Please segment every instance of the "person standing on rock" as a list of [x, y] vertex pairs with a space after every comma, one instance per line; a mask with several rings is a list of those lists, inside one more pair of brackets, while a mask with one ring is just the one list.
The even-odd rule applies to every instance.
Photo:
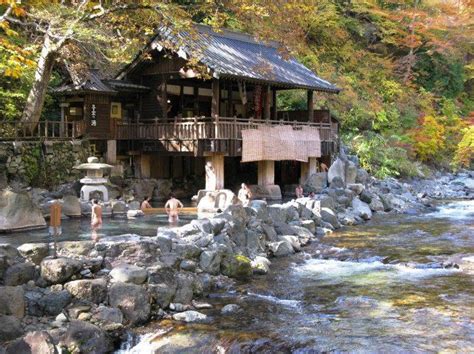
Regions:
[[249, 205], [252, 194], [248, 186], [244, 183], [242, 183], [241, 186], [241, 188], [238, 193], [238, 198], [241, 202], [244, 207], [248, 206]]
[[179, 209], [183, 208], [184, 207], [182, 203], [177, 199], [173, 193], [170, 194], [170, 199], [166, 202], [165, 207], [165, 209], [167, 213], [169, 218], [169, 222], [173, 224], [177, 223], [179, 220]]
[[152, 208], [152, 207], [149, 201], [150, 201], [151, 198], [147, 196], [146, 196], [141, 204], [140, 210], [145, 211], [145, 209], [149, 209]]
[[97, 231], [102, 225], [102, 208], [99, 204], [97, 199], [93, 199], [92, 204], [91, 220], [92, 234], [92, 240], [96, 241], [98, 240], [98, 236]]
[[304, 193], [303, 189], [301, 185], [298, 185], [295, 190], [296, 198], [302, 198], [304, 197]]

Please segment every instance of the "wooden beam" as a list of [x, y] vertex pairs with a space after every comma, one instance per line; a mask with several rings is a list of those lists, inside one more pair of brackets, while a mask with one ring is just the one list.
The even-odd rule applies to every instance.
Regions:
[[309, 122], [313, 122], [314, 120], [314, 93], [312, 90], [308, 90], [307, 95], [307, 102], [308, 120]]
[[219, 80], [214, 78], [212, 82], [212, 100], [211, 115], [213, 118], [219, 116], [219, 112], [220, 90]]
[[271, 116], [269, 115], [271, 114], [270, 107], [271, 107], [270, 104], [271, 90], [270, 85], [266, 85], [265, 88], [264, 99], [265, 97], [263, 111], [264, 119], [266, 120], [270, 120]]

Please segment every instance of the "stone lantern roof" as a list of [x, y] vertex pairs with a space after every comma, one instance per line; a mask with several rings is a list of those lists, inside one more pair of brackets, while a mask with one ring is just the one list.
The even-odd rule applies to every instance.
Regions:
[[108, 164], [102, 163], [100, 163], [97, 157], [90, 157], [87, 159], [87, 163], [83, 163], [79, 165], [74, 167], [75, 169], [82, 170], [101, 170], [110, 169], [114, 166]]

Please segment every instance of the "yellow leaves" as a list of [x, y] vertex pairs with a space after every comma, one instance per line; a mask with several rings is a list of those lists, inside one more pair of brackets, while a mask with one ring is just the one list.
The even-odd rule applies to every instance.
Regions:
[[414, 149], [416, 154], [420, 159], [421, 161], [440, 160], [442, 154], [446, 144], [445, 130], [446, 130], [444, 125], [440, 123], [436, 117], [430, 115], [424, 117], [419, 120], [419, 127], [412, 131], [412, 138], [414, 142]]
[[470, 126], [462, 130], [463, 136], [457, 147], [452, 164], [454, 168], [464, 167], [468, 169], [474, 160], [474, 124], [471, 124]]

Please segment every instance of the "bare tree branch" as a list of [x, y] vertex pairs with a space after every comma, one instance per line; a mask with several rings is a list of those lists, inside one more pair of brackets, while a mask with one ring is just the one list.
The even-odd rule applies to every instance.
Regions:
[[0, 16], [0, 22], [2, 22], [6, 20], [9, 16], [13, 9], [12, 5], [10, 5], [6, 10], [2, 16]]

